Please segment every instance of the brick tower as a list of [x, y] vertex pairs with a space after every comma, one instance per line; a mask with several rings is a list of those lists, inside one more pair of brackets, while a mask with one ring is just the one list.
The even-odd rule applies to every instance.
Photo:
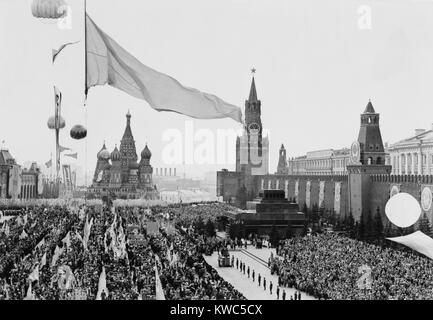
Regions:
[[389, 165], [385, 165], [385, 153], [380, 130], [379, 119], [379, 114], [375, 112], [370, 100], [363, 114], [361, 114], [361, 123], [357, 141], [352, 144], [351, 151], [351, 162], [347, 167], [349, 178], [349, 204], [355, 221], [359, 221], [368, 213], [370, 200], [370, 176], [374, 174], [390, 174], [392, 167]]

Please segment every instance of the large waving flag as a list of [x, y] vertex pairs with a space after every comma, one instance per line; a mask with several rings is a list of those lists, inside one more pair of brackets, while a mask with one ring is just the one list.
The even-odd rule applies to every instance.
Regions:
[[86, 17], [86, 92], [93, 86], [108, 84], [125, 92], [137, 98], [147, 101], [151, 107], [159, 111], [170, 111], [186, 115], [194, 118], [203, 119], [231, 118], [242, 123], [242, 112], [240, 108], [224, 101], [213, 94], [203, 93], [196, 89], [183, 86], [176, 79], [152, 69], [139, 61], [100, 29], [87, 14]]

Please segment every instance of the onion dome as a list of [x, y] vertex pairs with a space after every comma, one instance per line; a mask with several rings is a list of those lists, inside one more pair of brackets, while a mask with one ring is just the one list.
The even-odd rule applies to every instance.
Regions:
[[152, 155], [152, 154], [147, 145], [147, 143], [144, 149], [141, 153], [141, 157], [144, 159], [150, 159]]
[[103, 148], [98, 152], [97, 157], [100, 160], [109, 160], [110, 158], [110, 153], [106, 148], [105, 144], [104, 142]]
[[[47, 124], [48, 128], [51, 129], [57, 129], [56, 126], [56, 120], [55, 116], [52, 116], [48, 119]], [[59, 118], [58, 129], [61, 129], [65, 128], [66, 124], [64, 119], [60, 116]]]
[[121, 154], [117, 147], [117, 145], [111, 154], [111, 160], [114, 161], [120, 161], [121, 159]]

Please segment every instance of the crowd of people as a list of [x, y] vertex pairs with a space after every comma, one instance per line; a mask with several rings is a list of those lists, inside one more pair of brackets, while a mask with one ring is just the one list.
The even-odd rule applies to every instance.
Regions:
[[[272, 281], [267, 282], [266, 276], [259, 274], [261, 273], [256, 274], [256, 271], [244, 262], [238, 258], [235, 259], [233, 255], [231, 257], [231, 263], [232, 267], [236, 267], [236, 269], [240, 271], [241, 275], [247, 276], [253, 283], [257, 283], [260, 288], [262, 287], [265, 292], [268, 287], [271, 297], [274, 293], [278, 301], [281, 297], [281, 299], [286, 301], [287, 295], [285, 289], [281, 287], [283, 287], [283, 283], [279, 282], [275, 289], [274, 284]], [[290, 295], [290, 300], [301, 300], [302, 296], [301, 292], [295, 291], [294, 295]], [[268, 267], [271, 268], [274, 264], [274, 259], [273, 255], [269, 258]], [[245, 242], [245, 247], [247, 247], [247, 242]]]
[[[54, 300], [59, 299], [103, 299], [111, 300], [156, 299], [159, 294], [166, 299], [211, 299], [238, 300], [246, 298], [219, 275], [205, 260], [203, 255], [210, 255], [216, 251], [238, 248], [246, 245], [245, 241], [225, 239], [209, 235], [197, 229], [197, 221], [214, 221], [231, 207], [219, 204], [196, 205], [144, 208], [132, 207], [106, 208], [96, 205], [88, 205], [73, 209], [65, 205], [42, 205], [31, 207], [16, 208], [3, 212], [0, 223], [0, 299]], [[277, 255], [270, 258], [268, 266], [272, 274], [278, 274], [278, 283], [272, 283], [243, 262], [231, 256], [231, 265], [254, 283], [279, 299], [288, 299], [284, 288], [291, 287], [320, 299], [433, 299], [433, 264], [431, 260], [417, 254], [377, 246], [332, 233], [283, 240], [277, 250]], [[300, 300], [302, 295], [298, 291], [293, 300]]]
[[[214, 217], [216, 212], [222, 212], [218, 205], [207, 205], [198, 210], [196, 206], [159, 207], [153, 208], [122, 207], [115, 210], [98, 206], [82, 206], [77, 210], [58, 205], [53, 206], [44, 205], [17, 209], [9, 219], [2, 219], [0, 226], [0, 299], [28, 300], [87, 299], [114, 300], [155, 299], [157, 294], [157, 275], [155, 268], [159, 269], [159, 278], [165, 299], [244, 299], [244, 297], [218, 275], [215, 269], [207, 264], [202, 255], [207, 252], [217, 250], [222, 244], [214, 238], [210, 239], [197, 233], [190, 225], [199, 211], [202, 218]], [[149, 232], [149, 226], [156, 226], [156, 230]]]
[[377, 246], [335, 234], [329, 233], [286, 240], [277, 250], [279, 256], [272, 260], [271, 267], [276, 270], [279, 276], [280, 285], [296, 288], [320, 299], [345, 300], [406, 300], [433, 299], [433, 262], [425, 257], [412, 253]]
[[107, 209], [89, 206], [81, 208], [79, 213], [72, 212], [68, 207], [50, 206], [22, 209], [13, 220], [3, 223], [0, 233], [0, 299], [12, 299], [16, 300], [27, 299], [49, 300], [66, 299], [117, 299], [128, 300], [154, 294], [155, 273], [152, 263], [153, 253], [148, 250], [146, 243], [126, 243], [127, 237], [124, 232], [128, 225], [130, 213], [123, 211], [114, 214]]
[[204, 260], [203, 254], [211, 254], [227, 244], [223, 241], [219, 240], [215, 237], [211, 238], [197, 232], [192, 226], [197, 219], [215, 219], [218, 214], [222, 212], [224, 205], [205, 205], [201, 206], [195, 206], [171, 208], [168, 212], [171, 220], [175, 221], [177, 227], [174, 232], [168, 233], [163, 230], [160, 236], [153, 236], [151, 239], [151, 245], [153, 250], [158, 256], [161, 268], [160, 277], [166, 299], [171, 300], [243, 300], [246, 298], [230, 284], [220, 277], [217, 271]]

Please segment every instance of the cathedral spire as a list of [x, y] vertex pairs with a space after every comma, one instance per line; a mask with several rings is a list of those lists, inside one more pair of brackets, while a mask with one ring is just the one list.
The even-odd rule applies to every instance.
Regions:
[[131, 115], [128, 109], [128, 113], [126, 115], [127, 121], [125, 131], [123, 137], [124, 138], [129, 138], [133, 139], [132, 135], [131, 126], [130, 128], [131, 120]]

